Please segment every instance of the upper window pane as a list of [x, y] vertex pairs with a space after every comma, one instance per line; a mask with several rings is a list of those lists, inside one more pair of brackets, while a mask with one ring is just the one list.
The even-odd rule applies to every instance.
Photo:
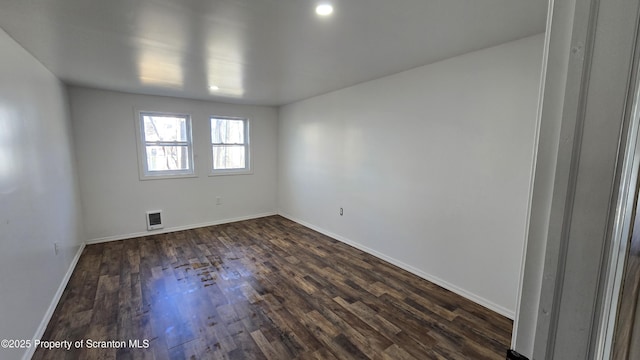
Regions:
[[166, 113], [140, 112], [138, 129], [139, 133], [139, 154], [140, 176], [141, 180], [189, 176], [194, 176], [193, 150], [191, 132], [191, 119], [189, 115]]
[[240, 119], [224, 119], [212, 118], [211, 120], [212, 140], [213, 144], [244, 144], [245, 140], [245, 121]]
[[145, 142], [187, 142], [187, 117], [181, 117], [162, 115], [143, 115]]

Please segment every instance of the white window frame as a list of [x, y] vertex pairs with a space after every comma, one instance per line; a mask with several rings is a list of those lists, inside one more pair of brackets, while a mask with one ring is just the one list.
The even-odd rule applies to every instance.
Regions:
[[[250, 131], [250, 119], [242, 117], [220, 116], [213, 115], [209, 117], [209, 127], [210, 147], [209, 151], [210, 157], [210, 164], [211, 172], [209, 176], [234, 175], [244, 175], [253, 173], [252, 169]], [[213, 129], [212, 122], [213, 119], [234, 120], [242, 120], [244, 123], [244, 144], [226, 143], [214, 143], [212, 133]], [[235, 146], [242, 145], [245, 147], [245, 168], [237, 169], [214, 169], [213, 148], [216, 146], [225, 145]]]
[[[166, 179], [196, 177], [194, 158], [192, 130], [192, 120], [191, 115], [184, 113], [177, 113], [157, 111], [136, 111], [136, 127], [138, 151], [139, 176], [141, 180]], [[161, 142], [146, 141], [144, 127], [144, 116], [156, 116], [179, 117], [186, 119], [186, 129], [187, 141]], [[175, 170], [149, 171], [148, 166], [147, 151], [146, 153], [147, 146], [187, 146], [189, 154], [188, 159], [189, 169], [185, 170]]]

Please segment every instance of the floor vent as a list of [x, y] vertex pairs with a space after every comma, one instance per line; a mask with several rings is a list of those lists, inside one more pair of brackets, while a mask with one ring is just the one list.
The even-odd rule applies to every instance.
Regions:
[[146, 213], [147, 221], [147, 228], [149, 231], [158, 229], [162, 229], [164, 227], [162, 221], [162, 211], [149, 211]]

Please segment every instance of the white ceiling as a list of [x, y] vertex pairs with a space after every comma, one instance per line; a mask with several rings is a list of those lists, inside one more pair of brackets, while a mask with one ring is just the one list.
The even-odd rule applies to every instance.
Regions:
[[[254, 104], [281, 105], [416, 67], [468, 52], [543, 32], [548, 0], [332, 0], [335, 10], [331, 17], [321, 18], [314, 13], [316, 2], [312, 0], [0, 0], [0, 26], [63, 81], [74, 84], [129, 92]], [[209, 84], [219, 85], [220, 91], [209, 90]]]

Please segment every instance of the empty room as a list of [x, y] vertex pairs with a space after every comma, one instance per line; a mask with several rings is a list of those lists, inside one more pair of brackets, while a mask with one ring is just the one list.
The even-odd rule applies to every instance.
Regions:
[[0, 359], [580, 359], [633, 358], [638, 339], [617, 320], [625, 318], [629, 253], [640, 158], [635, 152], [639, 125], [636, 81], [638, 0], [611, 3], [534, 0], [401, 0], [237, 0], [39, 1], [1, 0], [0, 5], [0, 346]]

